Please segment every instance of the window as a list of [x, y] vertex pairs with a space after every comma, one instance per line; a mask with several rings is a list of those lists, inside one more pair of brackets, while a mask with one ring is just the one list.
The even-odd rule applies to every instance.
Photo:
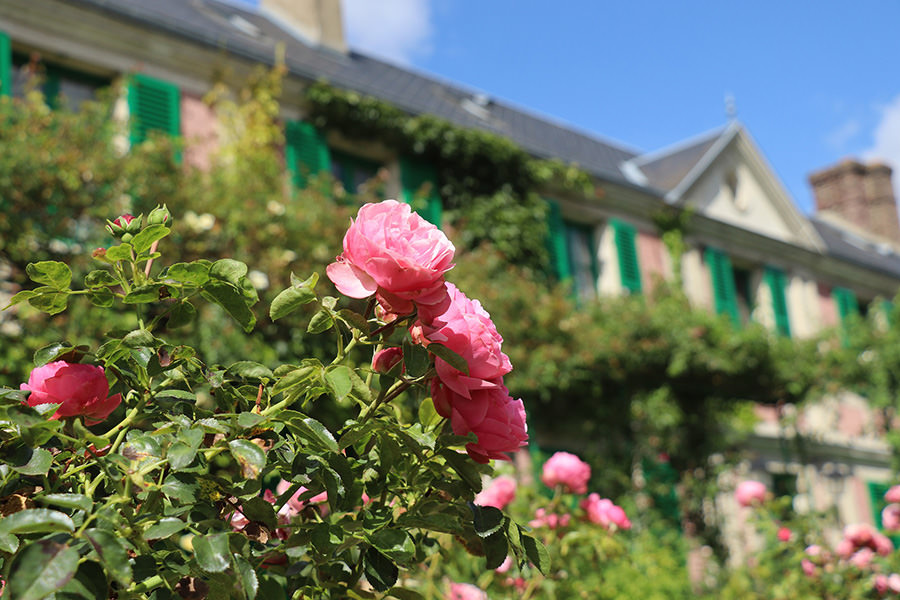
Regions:
[[402, 200], [407, 203], [426, 220], [440, 227], [442, 214], [442, 202], [437, 183], [437, 174], [435, 168], [431, 165], [416, 159], [402, 157], [400, 161], [402, 190], [401, 195]]
[[128, 102], [131, 125], [131, 144], [135, 145], [145, 141], [150, 133], [156, 131], [175, 136], [180, 135], [180, 91], [176, 86], [168, 82], [141, 74], [134, 74], [129, 82], [128, 93]]
[[11, 72], [11, 88], [13, 97], [22, 97], [31, 86], [39, 84], [46, 101], [51, 108], [59, 108], [64, 101], [67, 108], [73, 111], [78, 110], [84, 101], [94, 99], [99, 89], [109, 86], [111, 82], [109, 78], [89, 74], [50, 62], [41, 61], [37, 54], [29, 56], [15, 51], [12, 55]]
[[611, 221], [617, 254], [622, 288], [632, 294], [638, 294], [642, 292], [641, 274], [636, 245], [636, 229], [630, 224], [615, 219]]
[[559, 281], [571, 281], [577, 298], [582, 299], [592, 299], [596, 297], [598, 270], [596, 251], [592, 226], [563, 220], [558, 203], [548, 200], [548, 226], [549, 234], [548, 243], [553, 273]]
[[741, 320], [737, 297], [737, 292], [734, 275], [730, 258], [720, 250], [708, 246], [705, 252], [705, 260], [710, 269], [714, 306], [716, 313], [728, 316], [734, 325], [741, 326]]
[[786, 276], [784, 272], [774, 267], [766, 267], [764, 277], [771, 294], [776, 332], [786, 337], [790, 337], [791, 333], [786, 296]]
[[331, 150], [330, 171], [336, 181], [340, 183], [343, 194], [338, 192], [340, 199], [352, 199], [358, 194], [364, 191], [363, 187], [376, 177], [381, 166], [379, 163], [337, 150]]
[[[331, 159], [329, 150], [323, 133], [316, 129], [312, 124], [300, 121], [287, 122], [285, 131], [286, 145], [285, 151], [287, 167], [296, 188], [306, 188], [311, 178], [323, 172], [331, 172]], [[330, 190], [322, 190], [326, 193]]]
[[732, 270], [735, 283], [736, 300], [741, 322], [746, 323], [751, 320], [755, 300], [754, 287], [754, 279], [752, 270], [748, 268], [737, 267], [733, 265]]

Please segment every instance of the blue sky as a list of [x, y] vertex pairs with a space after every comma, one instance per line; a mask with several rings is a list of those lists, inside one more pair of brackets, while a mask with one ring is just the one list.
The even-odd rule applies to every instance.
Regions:
[[625, 2], [588, 0], [343, 0], [347, 39], [352, 47], [475, 89], [641, 151], [655, 150], [726, 124], [725, 95], [733, 95], [738, 119], [745, 125], [803, 212], [813, 210], [806, 174], [851, 156], [884, 160], [900, 171], [900, 0], [864, 0], [860, 2], [758, 0], [751, 2], [632, 0]]

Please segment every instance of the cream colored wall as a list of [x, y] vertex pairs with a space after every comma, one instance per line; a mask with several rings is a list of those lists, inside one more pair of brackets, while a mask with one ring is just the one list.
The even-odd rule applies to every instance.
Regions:
[[599, 295], [613, 296], [622, 294], [621, 278], [613, 230], [607, 221], [596, 227], [594, 234], [597, 245], [597, 251], [599, 278], [597, 284], [597, 288]]
[[702, 251], [695, 246], [688, 249], [682, 257], [682, 276], [684, 284], [685, 293], [693, 306], [714, 310], [710, 274], [702, 258]]

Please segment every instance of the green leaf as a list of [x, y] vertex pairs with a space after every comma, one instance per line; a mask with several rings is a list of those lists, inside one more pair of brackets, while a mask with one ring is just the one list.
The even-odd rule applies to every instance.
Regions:
[[103, 569], [97, 562], [90, 560], [83, 560], [80, 565], [74, 577], [56, 595], [57, 600], [106, 600], [110, 598], [108, 581]]
[[65, 531], [72, 532], [75, 528], [73, 521], [68, 515], [58, 511], [40, 508], [34, 508], [17, 512], [7, 516], [0, 520], [0, 534], [41, 533]]
[[123, 343], [126, 347], [135, 348], [150, 346], [151, 347], [155, 346], [156, 341], [153, 335], [148, 331], [144, 329], [136, 329], [125, 335], [123, 339]]
[[480, 474], [468, 456], [455, 451], [451, 449], [445, 449], [440, 452], [447, 462], [460, 476], [475, 494], [480, 491], [482, 486]]
[[57, 314], [66, 310], [70, 291], [54, 291], [52, 287], [42, 286], [33, 291], [36, 293], [28, 299], [28, 303], [35, 308], [51, 315]]
[[177, 518], [171, 517], [165, 517], [160, 520], [146, 529], [143, 534], [143, 539], [148, 540], [163, 539], [181, 531], [186, 527], [186, 523]]
[[193, 548], [196, 561], [199, 567], [203, 570], [209, 573], [216, 573], [225, 571], [230, 565], [231, 561], [231, 554], [229, 548], [228, 535], [223, 533], [203, 536], [195, 536], [193, 539]]
[[342, 365], [337, 366], [326, 370], [324, 377], [327, 386], [330, 392], [336, 400], [340, 401], [348, 395], [353, 388], [352, 375], [352, 371], [349, 367]]
[[109, 289], [103, 288], [99, 288], [88, 293], [88, 298], [93, 305], [100, 307], [109, 307], [113, 305], [115, 301], [115, 296]]
[[237, 288], [230, 284], [224, 282], [211, 280], [204, 286], [202, 294], [205, 298], [222, 306], [235, 321], [248, 333], [252, 330], [257, 320], [247, 305], [243, 297]]
[[522, 535], [522, 544], [525, 550], [526, 556], [531, 563], [535, 565], [542, 574], [547, 575], [550, 569], [550, 559], [549, 554], [546, 548], [540, 541], [529, 535]]
[[165, 287], [161, 284], [148, 284], [133, 288], [124, 298], [123, 301], [126, 304], [138, 304], [154, 302], [159, 300], [159, 292], [160, 288]]
[[402, 348], [403, 350], [403, 360], [407, 375], [412, 378], [421, 377], [427, 372], [431, 365], [431, 358], [428, 352], [422, 345], [414, 344], [408, 339], [404, 339]]
[[174, 442], [169, 448], [166, 455], [171, 469], [177, 471], [188, 467], [194, 460], [198, 449], [182, 442]]
[[420, 402], [418, 410], [418, 417], [419, 421], [424, 428], [434, 427], [441, 422], [442, 418], [437, 412], [434, 406], [433, 400], [430, 397]]
[[210, 266], [199, 262], [194, 262], [190, 263], [176, 263], [170, 266], [165, 273], [164, 279], [170, 279], [180, 283], [198, 286], [204, 285], [209, 279]]
[[468, 365], [462, 357], [449, 348], [438, 343], [433, 342], [428, 344], [427, 349], [429, 352], [442, 359], [454, 368], [467, 375], [469, 372]]
[[18, 466], [12, 465], [13, 470], [24, 475], [46, 475], [52, 464], [52, 456], [50, 452], [42, 448], [37, 448], [32, 450], [27, 463]]
[[392, 597], [398, 600], [425, 600], [424, 596], [418, 592], [407, 588], [394, 587], [389, 590], [387, 597]]
[[54, 493], [35, 497], [36, 501], [42, 504], [47, 504], [75, 510], [81, 510], [89, 513], [93, 505], [92, 500], [86, 495], [74, 493]]
[[56, 261], [41, 261], [36, 263], [31, 263], [26, 266], [26, 272], [30, 279], [36, 283], [48, 286], [57, 290], [65, 290], [69, 289], [71, 283], [72, 273], [69, 267], [64, 263]]
[[340, 319], [344, 321], [347, 325], [362, 331], [368, 335], [370, 329], [369, 324], [363, 315], [360, 314], [349, 309], [341, 309], [337, 314]]
[[123, 244], [111, 247], [106, 250], [105, 258], [109, 261], [113, 262], [125, 260], [129, 262], [132, 258], [132, 249], [131, 245], [127, 243], [123, 243]]
[[170, 232], [169, 228], [160, 224], [154, 224], [146, 227], [132, 238], [130, 242], [136, 253], [141, 254], [150, 249], [153, 243], [167, 236]]
[[401, 563], [406, 562], [414, 556], [415, 552], [415, 546], [412, 539], [407, 532], [401, 529], [390, 528], [387, 528], [376, 531], [368, 536], [368, 541], [383, 554], [392, 560]]
[[285, 374], [274, 386], [272, 393], [274, 395], [287, 390], [305, 381], [315, 378], [322, 366], [316, 366], [308, 365], [299, 367]]
[[486, 562], [485, 569], [495, 569], [501, 565], [509, 554], [508, 542], [506, 537], [503, 533], [498, 531], [482, 539], [482, 544], [485, 554]]
[[483, 538], [487, 537], [501, 530], [505, 525], [503, 513], [497, 508], [490, 506], [481, 506], [470, 502], [469, 506], [473, 513], [473, 526], [476, 533]]
[[399, 572], [398, 567], [389, 559], [373, 547], [369, 547], [365, 553], [364, 568], [364, 573], [367, 580], [375, 590], [382, 592], [387, 591], [396, 583]]
[[39, 349], [35, 352], [33, 359], [35, 366], [39, 367], [51, 362], [65, 359], [71, 362], [77, 361], [82, 356], [90, 349], [85, 345], [73, 346], [66, 342], [56, 342]]
[[242, 472], [245, 478], [252, 479], [257, 478], [261, 470], [265, 467], [266, 461], [266, 456], [264, 451], [257, 445], [247, 440], [240, 439], [229, 441], [229, 448], [233, 457], [238, 461], [242, 468]]
[[84, 278], [85, 286], [91, 288], [110, 286], [115, 286], [119, 285], [119, 282], [109, 271], [101, 269], [102, 270], [94, 270], [88, 273]]
[[0, 534], [0, 552], [15, 553], [18, 548], [19, 544], [18, 539], [14, 535], [10, 534]]
[[316, 296], [314, 288], [318, 280], [318, 273], [313, 273], [309, 278], [304, 281], [295, 284], [279, 293], [271, 304], [269, 313], [271, 320], [275, 321], [289, 314], [301, 306], [316, 300]]
[[241, 286], [241, 281], [246, 275], [248, 271], [247, 265], [236, 260], [226, 258], [218, 260], [212, 264], [209, 270], [209, 276], [230, 283], [239, 289]]
[[240, 511], [248, 520], [262, 523], [271, 529], [275, 529], [278, 525], [278, 518], [274, 509], [274, 505], [268, 502], [260, 496], [256, 496], [242, 502]]
[[242, 557], [238, 555], [234, 555], [234, 559], [237, 570], [238, 578], [238, 582], [246, 600], [254, 600], [258, 594], [259, 582], [256, 573], [252, 566]]
[[5, 310], [13, 306], [29, 299], [36, 295], [33, 290], [23, 290], [13, 295], [9, 302], [2, 310]]
[[18, 600], [43, 600], [67, 584], [74, 576], [79, 564], [79, 553], [75, 548], [48, 540], [42, 540], [26, 546], [16, 558], [10, 571], [7, 590], [9, 597]]
[[307, 332], [313, 334], [318, 334], [328, 330], [334, 326], [334, 320], [331, 313], [326, 309], [323, 308], [314, 314], [307, 327]]
[[257, 379], [272, 380], [274, 376], [270, 369], [259, 363], [250, 361], [240, 361], [230, 365], [226, 371], [226, 375], [236, 376], [248, 379]]
[[265, 419], [262, 415], [250, 412], [243, 412], [238, 415], [237, 422], [239, 427], [243, 429], [251, 429], [257, 426], [262, 421]]
[[190, 324], [195, 319], [197, 312], [195, 307], [189, 302], [183, 301], [175, 305], [169, 316], [167, 324], [169, 328], [178, 328]]
[[288, 426], [302, 438], [311, 444], [323, 449], [333, 452], [340, 452], [339, 447], [335, 439], [329, 430], [320, 422], [312, 418], [292, 418], [287, 421]]
[[100, 529], [89, 529], [83, 533], [93, 547], [101, 562], [109, 573], [114, 578], [122, 585], [127, 587], [132, 582], [132, 573], [127, 552], [116, 535], [108, 531]]

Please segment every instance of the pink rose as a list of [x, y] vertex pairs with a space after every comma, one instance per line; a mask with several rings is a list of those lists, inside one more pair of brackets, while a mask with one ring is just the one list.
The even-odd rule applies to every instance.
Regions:
[[[327, 515], [329, 509], [327, 492], [322, 492], [306, 500], [301, 500], [300, 496], [304, 494], [308, 491], [305, 486], [301, 486], [291, 497], [285, 505], [290, 507], [297, 513], [301, 512], [305, 507], [312, 505], [319, 505], [318, 508], [323, 516]], [[279, 496], [284, 493], [290, 488], [292, 484], [285, 480], [281, 480], [276, 487], [276, 492]]]
[[735, 497], [739, 505], [745, 507], [755, 504], [760, 504], [764, 502], [767, 494], [767, 489], [765, 485], [758, 481], [748, 480], [740, 483], [736, 488]]
[[381, 350], [377, 351], [373, 357], [372, 364], [373, 371], [380, 373], [388, 373], [392, 368], [403, 360], [403, 352], [401, 347], [389, 347]]
[[883, 595], [889, 589], [888, 576], [881, 574], [876, 575], [873, 581], [873, 588], [879, 595]]
[[27, 384], [21, 384], [19, 389], [32, 391], [26, 402], [30, 406], [37, 406], [43, 404], [60, 404], [51, 419], [83, 416], [87, 425], [94, 425], [105, 419], [121, 402], [121, 394], [109, 395], [109, 384], [101, 366], [56, 361], [32, 370]]
[[900, 504], [896, 503], [893, 503], [886, 506], [882, 512], [882, 524], [885, 529], [892, 531], [900, 529]]
[[862, 570], [868, 568], [875, 554], [870, 548], [866, 547], [859, 550], [852, 555], [849, 561], [851, 564]]
[[882, 556], [889, 556], [894, 549], [893, 544], [889, 538], [877, 531], [873, 537], [873, 550]]
[[516, 480], [512, 477], [507, 475], [503, 475], [493, 480], [488, 487], [478, 494], [475, 498], [475, 504], [495, 507], [501, 510], [507, 506], [515, 497], [517, 486]]
[[421, 328], [421, 335], [429, 342], [437, 342], [449, 348], [465, 360], [469, 371], [468, 376], [454, 368], [441, 358], [435, 358], [435, 367], [438, 376], [448, 387], [461, 396], [470, 397], [470, 390], [486, 389], [496, 386], [496, 380], [512, 370], [508, 356], [501, 351], [502, 339], [490, 317], [477, 300], [470, 300], [452, 284], [447, 283], [446, 288], [451, 302], [446, 311], [428, 320], [420, 313], [421, 318], [417, 326]]
[[588, 520], [607, 529], [612, 525], [619, 529], [627, 530], [631, 528], [631, 523], [623, 509], [615, 504], [610, 500], [605, 498], [601, 499], [597, 493], [591, 493], [589, 496], [581, 501], [580, 506], [585, 510]]
[[496, 572], [500, 574], [506, 574], [513, 565], [513, 559], [508, 555], [501, 564], [500, 566], [495, 569], [495, 573]]
[[458, 583], [451, 583], [447, 600], [488, 600], [487, 593], [472, 584]]
[[407, 204], [390, 199], [376, 204], [366, 204], [360, 209], [356, 220], [352, 222], [343, 240], [343, 252], [325, 271], [340, 292], [353, 298], [364, 298], [376, 294], [389, 313], [407, 314], [413, 310], [413, 300], [428, 304], [441, 303], [445, 295], [443, 275], [453, 266], [454, 246], [438, 228], [413, 212]]
[[478, 442], [466, 444], [466, 451], [475, 462], [486, 463], [491, 459], [510, 460], [506, 453], [516, 451], [527, 442], [528, 437], [524, 406], [521, 399], [513, 399], [501, 379], [488, 387], [471, 391], [469, 398], [462, 396], [449, 389], [441, 379], [433, 378], [431, 384], [432, 397], [437, 412], [442, 416], [450, 419], [452, 429], [455, 434], [464, 436], [471, 432], [476, 434]]
[[569, 491], [578, 494], [587, 493], [587, 484], [591, 475], [591, 470], [588, 464], [584, 462], [575, 455], [567, 452], [557, 452], [548, 459], [543, 466], [541, 479], [548, 487], [554, 488], [559, 484]]
[[896, 593], [900, 593], [900, 576], [896, 573], [892, 573], [888, 578], [888, 586], [890, 590]]
[[894, 485], [885, 493], [884, 498], [886, 502], [891, 503], [900, 503], [900, 485]]
[[777, 539], [783, 542], [789, 542], [792, 536], [792, 532], [789, 528], [785, 527], [780, 527], [777, 532]]

